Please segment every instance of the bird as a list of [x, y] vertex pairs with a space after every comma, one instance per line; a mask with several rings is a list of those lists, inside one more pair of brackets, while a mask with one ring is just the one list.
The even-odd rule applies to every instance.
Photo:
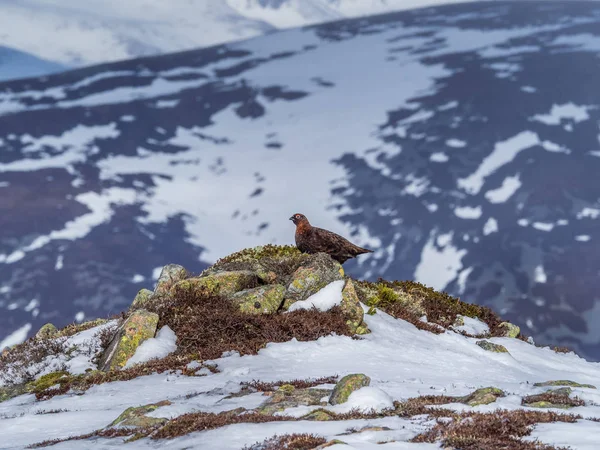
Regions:
[[337, 261], [342, 264], [349, 259], [365, 253], [371, 253], [374, 251], [357, 246], [338, 234], [332, 232], [321, 228], [313, 227], [308, 220], [303, 214], [297, 213], [288, 218], [293, 222], [296, 227], [295, 238], [296, 246], [301, 252], [310, 254], [322, 252], [328, 254]]

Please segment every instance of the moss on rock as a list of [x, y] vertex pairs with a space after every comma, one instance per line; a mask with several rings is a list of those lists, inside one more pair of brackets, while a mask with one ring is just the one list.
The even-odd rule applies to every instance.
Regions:
[[272, 395], [262, 406], [257, 409], [257, 412], [266, 415], [272, 415], [277, 412], [282, 411], [288, 408], [296, 407], [302, 405], [307, 406], [318, 405], [325, 406], [326, 402], [321, 402], [321, 398], [328, 396], [331, 392], [331, 390], [310, 388], [302, 389], [296, 389], [290, 385], [283, 385], [276, 391]]
[[493, 387], [488, 387], [484, 388], [481, 388], [466, 396], [458, 398], [458, 401], [462, 403], [466, 404], [470, 406], [474, 406], [488, 404], [495, 402], [498, 397], [504, 397], [505, 393], [501, 389]]
[[70, 379], [70, 374], [66, 371], [57, 371], [42, 376], [36, 380], [31, 382], [27, 384], [27, 391], [31, 393], [40, 393], [47, 390], [53, 386], [57, 385], [61, 385], [67, 383]]
[[353, 333], [362, 334], [366, 334], [370, 332], [367, 326], [363, 322], [364, 316], [364, 312], [361, 304], [355, 289], [353, 281], [351, 279], [347, 279], [344, 287], [342, 291], [342, 297], [341, 308], [347, 320], [347, 324]]
[[309, 255], [309, 259], [293, 273], [285, 296], [284, 309], [288, 309], [295, 302], [304, 300], [317, 292], [332, 282], [343, 279], [343, 270], [340, 264], [325, 253], [318, 253], [313, 255]]
[[491, 342], [486, 340], [481, 340], [476, 342], [477, 345], [483, 349], [487, 351], [498, 353], [508, 353], [508, 350], [504, 346], [497, 344]]
[[171, 287], [171, 294], [176, 295], [177, 290], [181, 290], [200, 294], [204, 289], [212, 294], [227, 296], [231, 296], [237, 292], [256, 287], [260, 283], [257, 275], [253, 272], [244, 270], [243, 271], [218, 272], [198, 277], [189, 278], [178, 282]]
[[158, 314], [141, 309], [134, 311], [131, 315], [116, 332], [116, 334], [102, 357], [99, 365], [102, 371], [114, 370], [124, 367], [126, 363], [134, 354], [141, 343], [155, 335], [159, 318]]
[[323, 409], [317, 409], [301, 417], [302, 420], [317, 421], [327, 421], [334, 420], [335, 414]]
[[520, 332], [520, 327], [509, 322], [503, 322], [499, 324], [499, 329], [503, 332], [503, 336], [506, 337], [512, 338], [516, 338], [519, 336]]
[[159, 408], [159, 407], [171, 405], [171, 401], [165, 400], [164, 401], [137, 407], [132, 407], [128, 408], [116, 419], [110, 424], [111, 427], [118, 426], [122, 426], [140, 428], [144, 428], [162, 424], [167, 422], [167, 418], [162, 418], [148, 417], [147, 414]]
[[346, 402], [351, 394], [355, 391], [370, 384], [371, 378], [363, 374], [349, 374], [342, 378], [336, 385], [329, 399], [329, 404], [336, 405]]
[[263, 286], [251, 289], [244, 290], [236, 293], [230, 299], [236, 303], [242, 312], [253, 314], [271, 314], [277, 312], [283, 301], [286, 290], [284, 286], [276, 284], [275, 285]]
[[553, 386], [564, 386], [580, 388], [585, 388], [596, 389], [596, 386], [589, 384], [582, 384], [569, 380], [553, 380], [550, 381], [534, 383], [534, 386], [538, 387]]
[[185, 268], [179, 265], [175, 264], [171, 264], [164, 266], [161, 272], [154, 291], [155, 295], [161, 295], [168, 294], [171, 288], [174, 284], [187, 277], [187, 272]]
[[47, 339], [55, 337], [58, 335], [58, 331], [56, 327], [51, 323], [46, 323], [48, 324], [43, 325], [36, 334], [34, 338], [41, 339]]
[[131, 305], [131, 309], [140, 309], [145, 307], [151, 299], [154, 294], [153, 292], [147, 289], [141, 289], [136, 295]]

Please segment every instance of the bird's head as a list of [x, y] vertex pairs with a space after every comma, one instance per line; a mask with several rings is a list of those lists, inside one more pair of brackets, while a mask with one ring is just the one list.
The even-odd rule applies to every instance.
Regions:
[[308, 224], [308, 219], [302, 214], [297, 213], [293, 215], [288, 219], [291, 220], [295, 225], [304, 224]]

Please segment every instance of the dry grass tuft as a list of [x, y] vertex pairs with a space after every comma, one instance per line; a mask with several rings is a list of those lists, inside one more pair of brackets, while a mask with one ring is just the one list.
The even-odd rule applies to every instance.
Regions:
[[278, 436], [277, 435], [267, 439], [262, 442], [258, 442], [250, 446], [246, 446], [243, 450], [279, 450], [283, 449], [290, 450], [311, 450], [327, 442], [324, 438], [311, 434], [290, 434], [286, 435]]

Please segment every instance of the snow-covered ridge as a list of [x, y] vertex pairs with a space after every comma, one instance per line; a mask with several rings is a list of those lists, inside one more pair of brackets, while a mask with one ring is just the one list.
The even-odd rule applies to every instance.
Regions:
[[[0, 5], [0, 44], [66, 66], [74, 67], [208, 46], [253, 37], [280, 29], [318, 23], [345, 18], [362, 16], [431, 5], [457, 2], [457, 0], [286, 0], [273, 2], [241, 0], [191, 0], [174, 4], [168, 0], [89, 0], [84, 2], [73, 0], [31, 0], [23, 1], [1, 0]], [[39, 68], [39, 74], [48, 73], [43, 71]]]

